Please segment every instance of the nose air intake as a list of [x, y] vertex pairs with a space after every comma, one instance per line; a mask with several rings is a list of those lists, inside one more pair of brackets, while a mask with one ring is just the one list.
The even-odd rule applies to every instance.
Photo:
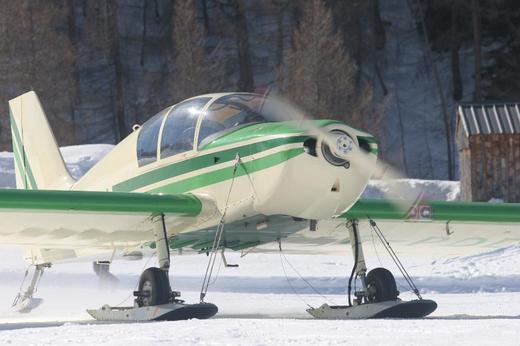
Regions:
[[[350, 166], [349, 160], [347, 158], [348, 154], [355, 150], [357, 146], [355, 142], [344, 130], [334, 129], [329, 132], [331, 135], [331, 139], [334, 139], [333, 143], [327, 143], [324, 141], [321, 142], [321, 150], [322, 154], [326, 161], [335, 166], [343, 166], [348, 169]], [[335, 145], [332, 147], [328, 145]]]

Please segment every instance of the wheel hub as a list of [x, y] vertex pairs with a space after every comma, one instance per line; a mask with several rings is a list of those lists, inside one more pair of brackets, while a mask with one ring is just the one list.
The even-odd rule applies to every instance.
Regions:
[[150, 306], [151, 304], [152, 295], [153, 287], [152, 283], [150, 281], [146, 280], [145, 282], [144, 280], [143, 286], [141, 292], [141, 301], [143, 306]]

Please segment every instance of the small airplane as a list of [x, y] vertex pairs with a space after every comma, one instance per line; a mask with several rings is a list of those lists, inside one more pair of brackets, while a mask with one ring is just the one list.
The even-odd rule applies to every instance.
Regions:
[[348, 306], [330, 307], [326, 305], [308, 312], [317, 318], [423, 317], [435, 310], [435, 302], [421, 298], [406, 302], [400, 300], [393, 274], [385, 268], [366, 269], [359, 228], [362, 223], [377, 228], [376, 220], [394, 225], [393, 232], [399, 234], [403, 225], [412, 226], [424, 239], [412, 241], [415, 247], [448, 248], [453, 253], [462, 246], [485, 245], [473, 243], [475, 223], [485, 224], [487, 229], [493, 229], [494, 247], [519, 240], [510, 236], [520, 222], [520, 204], [498, 204], [455, 202], [424, 202], [418, 195], [403, 201], [359, 199], [378, 166], [378, 142], [372, 135], [336, 120], [310, 120], [295, 106], [277, 97], [252, 93], [221, 93], [196, 96], [164, 109], [140, 126], [134, 126], [132, 133], [118, 144], [80, 179], [74, 180], [68, 171], [37, 95], [31, 91], [9, 101], [9, 105], [17, 189], [0, 189], [0, 243], [26, 248], [26, 260], [36, 267], [30, 286], [16, 298], [15, 305], [21, 311], [30, 311], [40, 303], [32, 296], [43, 271], [55, 262], [119, 250], [127, 254], [145, 244], [151, 244], [157, 254], [160, 266], [146, 269], [140, 276], [134, 307], [88, 310], [94, 318], [109, 320], [138, 320], [208, 318], [217, 313], [217, 307], [204, 301], [205, 292], [201, 292], [201, 303], [185, 305], [171, 289], [168, 275], [171, 249], [187, 247], [210, 255], [205, 284], [217, 251], [251, 249], [270, 242], [278, 242], [306, 228], [315, 231], [320, 220], [336, 220], [347, 227], [355, 264], [351, 276], [361, 279], [362, 288], [355, 296]]

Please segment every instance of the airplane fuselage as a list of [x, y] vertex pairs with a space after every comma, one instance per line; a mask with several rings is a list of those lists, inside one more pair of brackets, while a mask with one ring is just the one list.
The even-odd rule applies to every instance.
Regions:
[[[252, 122], [224, 130], [205, 141], [201, 138], [205, 119], [211, 108], [223, 98], [244, 97], [254, 97], [249, 94], [215, 94], [199, 96], [182, 103], [204, 99], [203, 105], [197, 109], [196, 119], [184, 129], [172, 129], [193, 134], [192, 146], [183, 144], [171, 155], [163, 155], [169, 144], [164, 142], [168, 132], [168, 120], [174, 113], [177, 105], [170, 108], [156, 120], [158, 129], [149, 140], [156, 149], [143, 161], [139, 146], [144, 140], [142, 131], [149, 131], [146, 123], [137, 129], [119, 144], [83, 177], [72, 186], [72, 190], [129, 192], [163, 194], [191, 193], [197, 196], [211, 196], [221, 213], [227, 208], [226, 221], [231, 222], [259, 215], [285, 215], [306, 219], [328, 219], [342, 213], [355, 203], [366, 186], [371, 172], [360, 171], [353, 167], [332, 164], [324, 157], [319, 138], [314, 138], [290, 122]], [[315, 124], [328, 131], [339, 130], [349, 135], [359, 147], [361, 140], [376, 160], [377, 146], [375, 139], [370, 135], [333, 120], [318, 120]], [[180, 231], [203, 228], [218, 223], [219, 214], [200, 219], [198, 223]], [[230, 107], [238, 107], [233, 101]]]

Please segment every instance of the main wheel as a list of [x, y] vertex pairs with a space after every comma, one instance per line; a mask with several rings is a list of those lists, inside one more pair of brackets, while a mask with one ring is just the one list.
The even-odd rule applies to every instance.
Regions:
[[154, 306], [168, 303], [170, 298], [170, 288], [168, 276], [165, 271], [155, 267], [152, 267], [147, 269], [141, 274], [138, 289], [139, 294], [138, 303], [139, 307], [146, 306]]
[[368, 294], [368, 300], [371, 302], [379, 302], [391, 300], [396, 300], [399, 293], [396, 286], [396, 282], [394, 277], [392, 273], [388, 270], [384, 268], [375, 268], [368, 273], [366, 277], [367, 288]]

